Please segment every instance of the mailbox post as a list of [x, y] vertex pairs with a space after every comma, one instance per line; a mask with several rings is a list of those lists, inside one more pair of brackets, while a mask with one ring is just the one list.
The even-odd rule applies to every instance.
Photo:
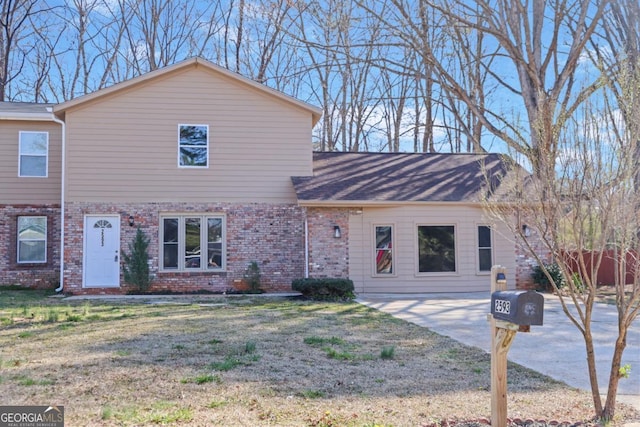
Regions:
[[507, 291], [506, 270], [503, 266], [492, 266], [491, 275], [491, 313], [489, 317], [491, 325], [491, 423], [492, 427], [507, 427], [507, 354], [517, 331], [529, 332], [531, 325], [542, 325], [544, 298], [535, 291]]

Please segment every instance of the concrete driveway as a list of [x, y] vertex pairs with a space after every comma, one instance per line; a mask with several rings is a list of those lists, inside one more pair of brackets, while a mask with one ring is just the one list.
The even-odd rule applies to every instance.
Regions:
[[[357, 299], [358, 303], [389, 313], [394, 316], [425, 327], [439, 334], [450, 337], [460, 342], [490, 352], [491, 335], [487, 315], [490, 311], [490, 292], [473, 293], [421, 294], [402, 295], [398, 294], [360, 294]], [[590, 391], [584, 342], [582, 335], [563, 313], [558, 297], [545, 294], [544, 326], [532, 326], [530, 333], [517, 333], [508, 355], [509, 360], [564, 382], [570, 386]], [[615, 306], [598, 304], [594, 310], [592, 325], [595, 346], [599, 385], [601, 394], [606, 394], [611, 360], [617, 332], [617, 313]], [[629, 332], [622, 363], [631, 365], [630, 378], [620, 380], [618, 393], [620, 401], [633, 405], [640, 410], [640, 320], [636, 320]]]

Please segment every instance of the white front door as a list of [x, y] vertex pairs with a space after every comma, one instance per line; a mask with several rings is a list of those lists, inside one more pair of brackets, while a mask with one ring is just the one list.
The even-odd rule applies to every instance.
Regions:
[[119, 287], [120, 277], [120, 219], [119, 215], [108, 215], [92, 216], [85, 216], [84, 225], [83, 287]]

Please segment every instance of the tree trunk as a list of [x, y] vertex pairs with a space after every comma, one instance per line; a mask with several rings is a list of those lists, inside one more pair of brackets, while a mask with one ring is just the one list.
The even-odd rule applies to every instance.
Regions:
[[608, 389], [605, 406], [601, 418], [607, 421], [612, 420], [615, 414], [616, 398], [618, 389], [619, 381], [621, 377], [620, 371], [622, 355], [626, 346], [627, 327], [624, 325], [623, 321], [619, 321], [619, 333], [616, 342], [613, 355], [610, 374], [609, 378]]
[[593, 343], [593, 338], [589, 324], [583, 333], [585, 342], [588, 370], [590, 381], [592, 395], [596, 414], [602, 414], [603, 412], [602, 400], [600, 396], [597, 374], [595, 355], [595, 351]]

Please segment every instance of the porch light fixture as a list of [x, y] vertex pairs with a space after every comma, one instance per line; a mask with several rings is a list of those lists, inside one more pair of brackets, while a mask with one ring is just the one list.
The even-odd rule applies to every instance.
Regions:
[[334, 228], [334, 238], [340, 238], [341, 236], [341, 230], [339, 226], [337, 225], [335, 225]]
[[130, 215], [128, 218], [128, 223], [130, 227], [133, 227], [135, 223], [135, 220], [133, 215]]
[[525, 224], [523, 224], [522, 227], [522, 232], [525, 237], [530, 237], [531, 233], [531, 231], [529, 227]]
[[498, 272], [496, 275], [496, 282], [505, 283], [506, 281], [506, 277], [504, 273], [502, 272]]

